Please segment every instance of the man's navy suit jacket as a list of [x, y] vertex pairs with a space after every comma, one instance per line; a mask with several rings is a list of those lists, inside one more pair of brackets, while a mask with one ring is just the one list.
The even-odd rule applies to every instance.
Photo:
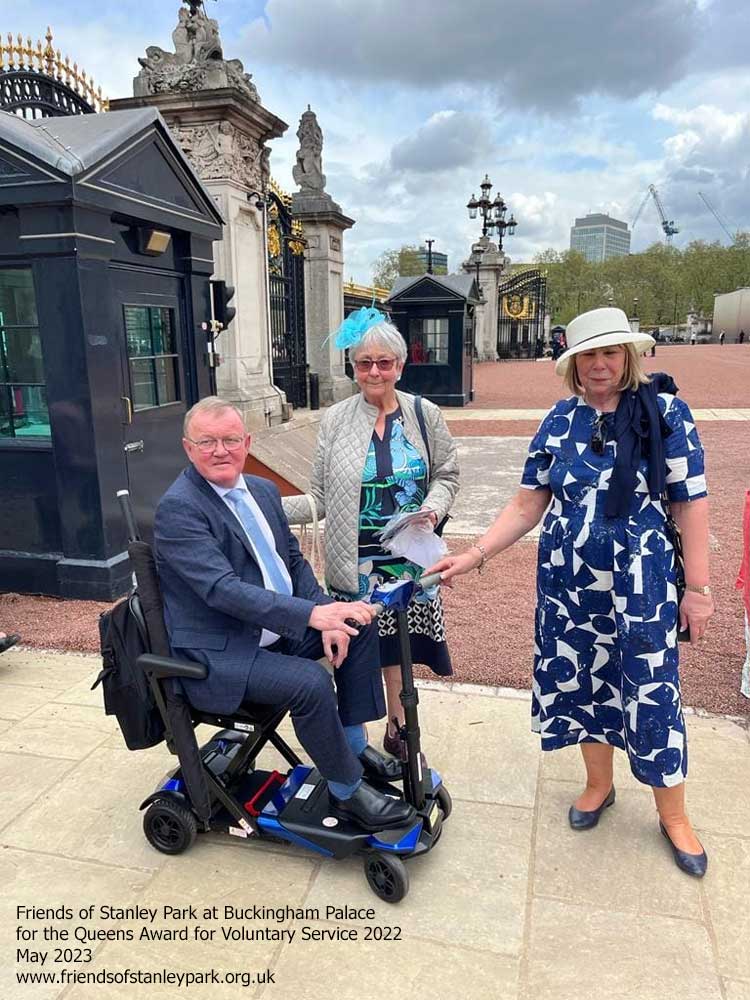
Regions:
[[235, 711], [246, 696], [247, 681], [258, 650], [263, 627], [291, 640], [302, 641], [314, 606], [333, 601], [320, 587], [289, 526], [282, 509], [279, 491], [269, 480], [253, 476], [243, 477], [271, 527], [277, 552], [287, 567], [293, 586], [293, 595], [284, 595], [265, 589], [262, 574], [242, 525], [211, 486], [191, 465], [178, 477], [159, 502], [154, 523], [155, 553], [165, 610], [166, 625], [174, 655], [200, 661], [210, 668], [206, 681], [182, 681], [188, 699], [196, 708], [225, 714]]

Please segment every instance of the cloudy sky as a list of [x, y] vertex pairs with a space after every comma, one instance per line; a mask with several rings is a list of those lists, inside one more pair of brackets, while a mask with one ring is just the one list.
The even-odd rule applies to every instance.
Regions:
[[[681, 227], [675, 245], [698, 239], [729, 241], [697, 194], [702, 190], [731, 228], [750, 228], [750, 5], [747, 0], [485, 0], [243, 0], [205, 0], [209, 13], [219, 19], [225, 56], [241, 58], [254, 79], [264, 105], [290, 124], [286, 137], [273, 143], [272, 174], [290, 192], [299, 115], [310, 103], [325, 133], [324, 166], [330, 192], [357, 224], [346, 237], [347, 275], [369, 284], [373, 259], [385, 249], [433, 237], [454, 270], [468, 252], [478, 226], [469, 221], [465, 206], [486, 172], [517, 216], [518, 230], [505, 247], [514, 261], [527, 261], [544, 248], [566, 249], [574, 217], [602, 209], [631, 223], [650, 183], [657, 184], [668, 214]], [[109, 96], [129, 96], [138, 58], [151, 43], [170, 50], [178, 0], [27, 0], [0, 0], [0, 28], [36, 38], [51, 23], [58, 46], [91, 73]], [[642, 249], [661, 236], [654, 205], [647, 203], [633, 234], [633, 250]]]

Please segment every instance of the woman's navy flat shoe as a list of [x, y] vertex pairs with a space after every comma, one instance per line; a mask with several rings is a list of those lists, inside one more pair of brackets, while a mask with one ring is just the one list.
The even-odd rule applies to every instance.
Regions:
[[569, 823], [572, 829], [577, 830], [581, 830], [590, 829], [596, 826], [603, 811], [615, 803], [615, 789], [613, 785], [608, 794], [602, 803], [597, 809], [590, 811], [579, 810], [575, 806], [571, 806], [569, 810]]
[[707, 855], [704, 849], [700, 854], [692, 854], [681, 850], [676, 847], [672, 841], [665, 827], [660, 821], [660, 829], [662, 834], [667, 840], [671, 848], [674, 860], [676, 864], [681, 870], [694, 877], [701, 878], [705, 875], [707, 868]]

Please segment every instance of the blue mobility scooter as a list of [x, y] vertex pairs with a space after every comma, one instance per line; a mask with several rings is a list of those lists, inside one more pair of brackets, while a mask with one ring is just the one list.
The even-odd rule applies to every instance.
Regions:
[[[127, 492], [118, 493], [128, 530], [135, 586], [129, 605], [148, 653], [138, 656], [137, 667], [143, 671], [164, 726], [164, 739], [180, 764], [141, 805], [145, 837], [154, 848], [166, 854], [178, 854], [190, 848], [199, 832], [220, 831], [245, 840], [270, 839], [297, 845], [334, 860], [361, 854], [368, 883], [379, 899], [395, 904], [408, 893], [409, 879], [404, 861], [428, 853], [440, 839], [443, 823], [452, 810], [451, 798], [437, 771], [423, 766], [418, 719], [418, 693], [414, 685], [406, 608], [421, 586], [433, 586], [438, 580], [400, 581], [372, 594], [372, 602], [397, 611], [405, 724], [400, 728], [402, 785], [379, 782], [378, 788], [415, 806], [416, 818], [403, 827], [371, 832], [333, 814], [326, 783], [315, 767], [304, 763], [276, 730], [288, 711], [286, 707], [244, 703], [232, 716], [207, 713], [191, 707], [170, 679], [185, 677], [203, 679], [207, 668], [198, 662], [176, 660], [170, 656], [154, 559], [150, 546], [139, 540]], [[271, 744], [289, 766], [285, 772], [258, 768], [256, 761], [266, 744]], [[207, 723], [221, 730], [201, 748], [196, 742], [194, 726]]]

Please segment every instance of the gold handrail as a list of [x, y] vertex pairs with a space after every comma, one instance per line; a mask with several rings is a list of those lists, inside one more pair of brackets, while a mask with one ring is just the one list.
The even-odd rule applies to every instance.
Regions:
[[7, 44], [0, 33], [0, 72], [19, 70], [36, 73], [64, 83], [85, 100], [97, 111], [103, 112], [109, 110], [109, 100], [103, 97], [101, 87], [95, 88], [94, 81], [74, 62], [71, 67], [70, 57], [66, 55], [63, 60], [59, 49], [55, 50], [52, 45], [53, 37], [49, 26], [45, 38], [46, 46], [39, 39], [34, 48], [31, 38], [27, 37], [25, 44], [19, 32], [15, 38], [11, 32], [7, 33]]
[[388, 298], [390, 294], [390, 290], [375, 286], [365, 286], [354, 283], [352, 278], [349, 282], [344, 284], [344, 293], [355, 295], [364, 298], [372, 298], [374, 293], [375, 298], [379, 300], [384, 300]]

